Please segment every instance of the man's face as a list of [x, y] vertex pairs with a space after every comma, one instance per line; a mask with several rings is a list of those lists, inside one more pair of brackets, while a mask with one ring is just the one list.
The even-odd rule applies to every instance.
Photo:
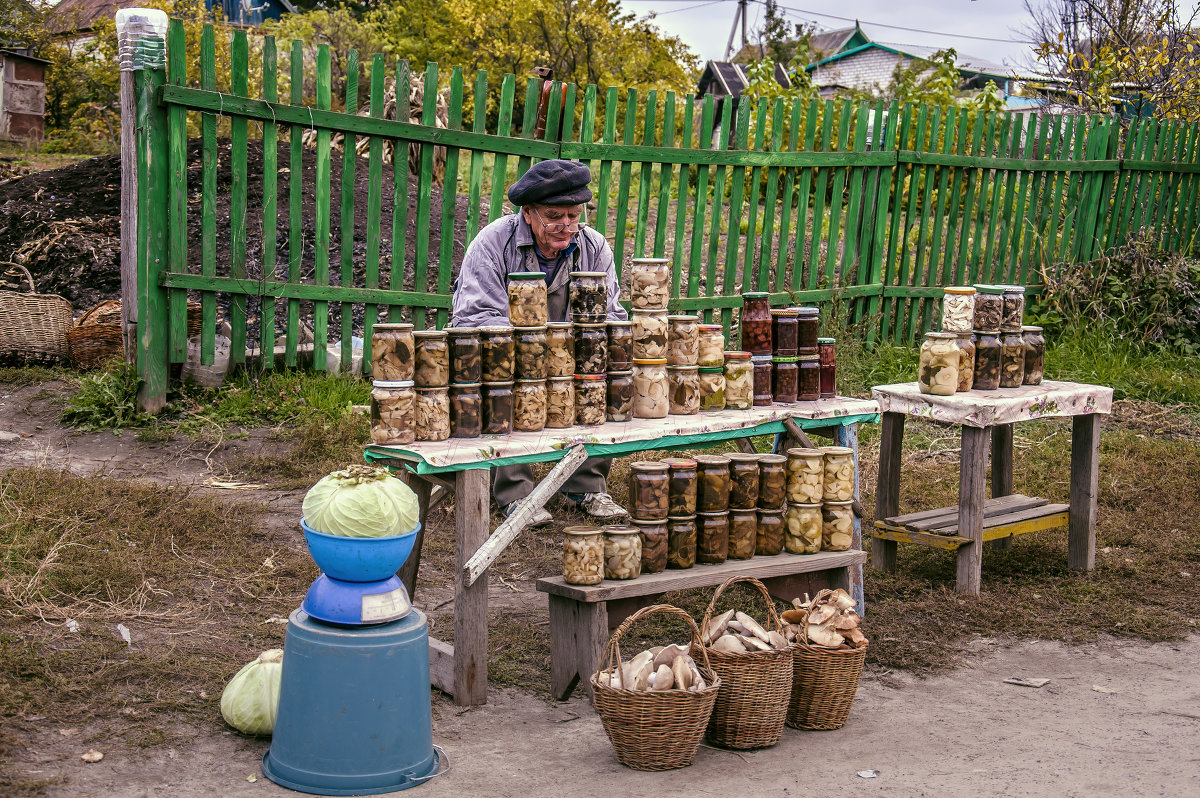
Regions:
[[536, 244], [544, 256], [555, 256], [569, 246], [576, 233], [569, 229], [564, 229], [554, 232], [556, 226], [575, 226], [580, 220], [584, 209], [583, 205], [559, 206], [531, 205], [522, 208], [523, 217], [532, 229]]

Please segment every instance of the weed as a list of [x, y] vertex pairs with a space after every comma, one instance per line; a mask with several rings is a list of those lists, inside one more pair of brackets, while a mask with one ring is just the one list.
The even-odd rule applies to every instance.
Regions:
[[133, 367], [122, 364], [113, 370], [89, 374], [80, 380], [78, 392], [67, 401], [67, 406], [61, 416], [63, 422], [86, 431], [105, 429], [118, 429], [145, 424], [150, 417], [137, 410], [137, 394], [141, 382]]

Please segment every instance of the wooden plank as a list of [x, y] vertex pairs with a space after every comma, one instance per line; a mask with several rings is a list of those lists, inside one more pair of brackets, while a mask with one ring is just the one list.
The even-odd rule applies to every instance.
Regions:
[[1044, 172], [1115, 172], [1125, 166], [1117, 160], [1104, 160], [1082, 163], [1071, 158], [1041, 159], [1002, 158], [965, 154], [926, 153], [902, 151], [897, 154], [897, 160], [901, 162], [924, 163], [963, 168], [1027, 169]]
[[[179, 106], [167, 106], [168, 148], [166, 155], [168, 160], [167, 255], [167, 270], [181, 272], [188, 271], [187, 254], [187, 147], [188, 143], [186, 109]], [[187, 358], [186, 306], [187, 298], [185, 291], [173, 290], [168, 292], [167, 312], [168, 320], [167, 354], [170, 362], [181, 363]], [[170, 29], [167, 38], [167, 84], [182, 84], [186, 82], [185, 35], [182, 21], [174, 19], [169, 22]]]
[[[952, 275], [953, 284], [962, 284], [965, 279], [972, 225], [972, 218], [975, 213], [975, 192], [979, 175], [979, 168], [967, 168], [962, 171], [952, 202], [950, 229], [957, 233], [957, 255], [953, 261]], [[973, 135], [970, 147], [971, 154], [980, 152], [983, 131], [989, 118], [984, 112], [976, 112]], [[947, 243], [947, 254], [952, 256], [953, 248], [948, 238]], [[961, 227], [956, 221], [960, 207], [962, 211]], [[960, 205], [960, 191], [965, 189], [965, 194]]]
[[[926, 246], [926, 229], [932, 218], [933, 192], [938, 170], [930, 167], [923, 167], [920, 173], [920, 183], [917, 182], [917, 173], [914, 167], [911, 190], [915, 193], [917, 185], [923, 184], [919, 215], [917, 244], [912, 266], [907, 272], [906, 285], [915, 286], [918, 282], [925, 284], [931, 261], [930, 255], [931, 249]], [[929, 141], [926, 146], [924, 137], [925, 105], [922, 109], [918, 122], [917, 144], [932, 149], [937, 147], [938, 134], [942, 127], [941, 108], [934, 108], [929, 125]], [[906, 303], [906, 316], [902, 337], [897, 338], [895, 344], [913, 343], [917, 334], [921, 303], [911, 301]], [[900, 333], [901, 328], [899, 324], [896, 331]]]
[[[834, 427], [834, 444], [852, 450], [853, 483], [852, 502], [852, 550], [861, 552], [863, 548], [862, 529], [861, 521], [864, 514], [864, 510], [861, 502], [859, 449], [857, 425], [853, 423]], [[848, 591], [857, 603], [857, 612], [861, 615], [865, 614], [864, 576], [862, 564], [865, 559], [865, 553], [862, 561], [848, 568], [849, 574]]]
[[145, 69], [134, 71], [134, 87], [136, 115], [137, 228], [136, 237], [137, 334], [136, 365], [138, 377], [142, 380], [137, 399], [139, 410], [156, 415], [166, 404], [168, 384], [167, 321], [166, 295], [160, 288], [168, 257], [167, 210], [168, 161], [163, 155], [168, 148], [167, 111], [154, 100], [165, 79], [165, 69]]
[[[838, 285], [850, 285], [863, 280], [856, 279], [859, 263], [859, 249], [863, 224], [862, 211], [864, 185], [866, 177], [864, 168], [856, 167], [849, 173], [849, 200], [846, 213], [843, 250], [838, 275]], [[870, 119], [869, 108], [866, 102], [861, 102], [857, 108], [854, 139], [852, 144], [854, 152], [861, 152], [866, 148], [868, 127]], [[856, 315], [851, 314], [851, 320], [857, 321]]]
[[[913, 529], [919, 529], [942, 526], [953, 521], [957, 517], [958, 505], [926, 510], [893, 517], [884, 517], [889, 525]], [[984, 517], [988, 517], [1017, 509], [1044, 505], [1049, 501], [1038, 497], [1026, 496], [1022, 494], [1010, 494], [989, 500], [985, 504]]]
[[[610, 152], [615, 140], [615, 130], [618, 108], [618, 87], [610, 86], [606, 92], [605, 103], [605, 115], [601, 142], [604, 146], [600, 155], [602, 159], [600, 163], [597, 196], [597, 217], [594, 224], [596, 230], [607, 237], [608, 215], [608, 208], [610, 197], [612, 162]], [[616, 261], [615, 266], [620, 275], [623, 268], [623, 264]]]
[[[429, 235], [431, 223], [432, 185], [433, 180], [434, 146], [423, 142], [420, 147], [416, 216], [416, 239], [414, 249], [414, 281], [413, 290], [418, 293], [428, 291]], [[433, 127], [435, 122], [438, 90], [438, 64], [428, 61], [424, 77], [421, 119], [422, 125]], [[415, 307], [412, 312], [413, 322], [417, 329], [427, 328], [428, 322], [424, 307]]]
[[[908, 255], [907, 237], [914, 211], [919, 186], [915, 178], [916, 170], [910, 165], [898, 164], [893, 171], [891, 183], [891, 193], [885, 200], [890, 216], [890, 226], [880, 282], [886, 286], [894, 282], [902, 284]], [[881, 316], [880, 339], [885, 342], [894, 340], [902, 325], [905, 303], [884, 298], [881, 303]], [[913, 133], [913, 103], [906, 102], [901, 112], [897, 141], [894, 146], [903, 148], [908, 147]]]
[[[747, 213], [747, 228], [744, 238], [744, 245], [742, 257], [742, 291], [762, 290], [754, 272], [755, 252], [758, 235], [760, 193], [759, 189], [761, 165], [751, 165], [747, 192], [749, 201]], [[759, 101], [757, 106], [752, 147], [755, 152], [763, 151], [767, 124], [768, 104], [764, 101]], [[730, 238], [735, 240], [739, 237], [731, 229]]]
[[1101, 416], [1097, 414], [1073, 416], [1070, 491], [1070, 528], [1068, 542], [1068, 567], [1073, 570], [1093, 571], [1095, 563], [1095, 527], [1098, 505], [1098, 465]]
[[[825, 209], [830, 172], [829, 168], [819, 168], [816, 173], [815, 202], [810, 237], [810, 257], [807, 265], [808, 273], [806, 289], [815, 290], [820, 286], [822, 276], [820, 247], [823, 236]], [[820, 147], [823, 152], [833, 150], [833, 130], [834, 104], [833, 100], [826, 100], [823, 108]]]
[[[521, 136], [522, 138], [532, 140], [536, 138], [540, 92], [543, 81], [532, 77], [527, 80]], [[516, 178], [518, 179], [525, 174], [531, 164], [531, 155], [522, 155], [517, 160]], [[552, 154], [544, 157], [554, 157]]]
[[[924, 285], [949, 285], [949, 276], [938, 269], [943, 250], [942, 233], [946, 223], [946, 206], [949, 199], [949, 187], [952, 169], [944, 167], [938, 170], [937, 193], [933, 218], [932, 239], [928, 254], [928, 265], [924, 275]], [[943, 153], [950, 153], [955, 145], [956, 135], [960, 141], [965, 133], [965, 113], [960, 124], [957, 108], [951, 107], [946, 113], [943, 123], [941, 148]], [[931, 326], [933, 311], [933, 302], [926, 300], [921, 303], [921, 310], [919, 320], [914, 332], [914, 340]]]
[[[1024, 243], [1020, 251], [1023, 256], [1020, 261], [1020, 284], [1026, 284], [1030, 274], [1037, 274], [1038, 261], [1035, 257], [1036, 245], [1040, 248], [1041, 236], [1040, 220], [1042, 215], [1042, 206], [1046, 193], [1045, 189], [1047, 173], [1039, 172], [1033, 175], [1025, 216], [1024, 235]], [[1059, 120], [1056, 116], [1043, 116], [1040, 123], [1036, 147], [1040, 154], [1050, 154], [1052, 150]]]
[[[1065, 522], [1066, 518], [1065, 514], [1069, 505], [1063, 504], [1053, 504], [1044, 501], [1034, 506], [1024, 506], [1018, 505], [1000, 513], [985, 514], [983, 525], [983, 529], [996, 528], [1020, 522], [1052, 516], [1062, 516], [1061, 520]], [[959, 534], [956, 520], [952, 518], [944, 522], [932, 522], [906, 527], [913, 530], [939, 534]]]
[[[727, 182], [727, 165], [717, 165], [714, 171], [713, 186], [713, 200], [710, 220], [708, 226], [708, 245], [707, 268], [710, 295], [717, 295], [716, 283], [717, 264], [721, 231], [726, 219], [724, 199]], [[731, 102], [723, 102], [717, 147], [721, 151], [728, 146], [733, 122]], [[721, 311], [721, 321], [728, 346], [735, 345], [730, 343], [732, 328], [732, 310], [724, 307]], [[723, 278], [722, 293], [729, 294], [732, 290], [727, 270]], [[711, 146], [711, 140], [705, 144]], [[695, 223], [702, 223], [698, 218]]]
[[[380, 244], [380, 232], [382, 210], [383, 141], [378, 137], [370, 137], [368, 144], [368, 189], [366, 223], [366, 240], [364, 288], [375, 289], [379, 288]], [[372, 117], [382, 118], [384, 110], [385, 61], [381, 54], [375, 54], [371, 61], [369, 92], [369, 112]], [[385, 305], [364, 308], [362, 371], [369, 374], [373, 363], [372, 344], [373, 326], [385, 309]], [[394, 154], [408, 154], [398, 147]]]
[[[247, 165], [247, 119], [234, 116], [231, 120], [230, 218], [230, 276], [235, 279], [246, 277], [246, 219], [248, 182]], [[229, 320], [231, 328], [229, 370], [244, 363], [246, 344], [246, 301], [244, 296], [232, 296], [230, 300]], [[236, 97], [246, 97], [248, 89], [248, 45], [246, 31], [234, 30], [231, 46], [231, 92]]]
[[[689, 192], [689, 170], [682, 168], [678, 177], [674, 240], [671, 256], [672, 297], [682, 296], [680, 290], [684, 258], [684, 237], [688, 204], [687, 199]], [[687, 147], [692, 144], [693, 124], [693, 113], [684, 115], [681, 145]], [[698, 297], [698, 270], [694, 270], [689, 267], [687, 279], [689, 297]], [[692, 95], [688, 94], [689, 107], [691, 107]]]
[[[459, 174], [459, 148], [451, 146], [446, 148], [445, 172], [442, 187], [442, 202], [437, 282], [439, 294], [450, 294], [455, 238], [450, 232], [455, 230], [455, 218], [457, 209]], [[461, 67], [454, 67], [451, 78], [447, 125], [449, 130], [459, 130], [462, 126], [463, 89], [463, 76]], [[437, 328], [445, 327], [449, 317], [448, 310], [438, 309], [436, 316]], [[554, 130], [557, 130], [557, 120], [554, 120]], [[561, 95], [551, 94], [555, 98]]]
[[[623, 269], [626, 245], [629, 208], [628, 202], [632, 169], [632, 161], [622, 160], [619, 171], [616, 205], [616, 224], [612, 237], [614, 260], [619, 277]], [[626, 98], [624, 130], [623, 135], [625, 144], [632, 145], [634, 140], [637, 112], [637, 90], [629, 87]]]
[[[806, 271], [811, 268], [815, 252], [811, 254], [808, 245], [811, 238], [812, 227], [808, 219], [813, 172], [810, 167], [798, 167], [800, 171], [798, 182], [797, 197], [796, 229], [791, 287], [793, 291], [797, 291], [807, 284], [805, 280]], [[811, 152], [815, 146], [816, 125], [819, 114], [820, 104], [818, 99], [814, 98], [808, 104], [806, 119], [803, 152]]]
[[[303, 254], [303, 194], [305, 182], [303, 178], [303, 127], [293, 123], [289, 129], [288, 220], [288, 283], [297, 283], [301, 281]], [[289, 299], [286, 304], [285, 341], [284, 363], [287, 368], [297, 367], [297, 349], [299, 341], [299, 300]], [[289, 62], [289, 98], [291, 105], [303, 105], [303, 56], [302, 43], [296, 40], [291, 43]], [[206, 276], [215, 276], [215, 272], [205, 272]], [[212, 191], [215, 193], [215, 177]]]
[[988, 452], [988, 429], [962, 426], [962, 450], [960, 467], [958, 529], [959, 535], [972, 541], [958, 550], [956, 589], [958, 593], [977, 596], [980, 592], [981, 578], [985, 486]]
[[605, 602], [587, 603], [552, 594], [548, 596], [551, 644], [551, 693], [556, 700], [565, 700], [579, 683], [591, 696], [591, 676], [600, 669], [603, 651], [609, 637], [609, 614]]
[[[895, 224], [888, 230], [888, 217], [890, 212], [898, 222], [901, 210], [903, 170], [898, 167], [885, 169], [877, 168], [872, 170], [874, 185], [870, 195], [875, 210], [869, 260], [860, 271], [860, 281], [885, 284], [892, 278], [890, 274], [885, 275], [886, 240], [896, 229]], [[886, 304], [881, 291], [880, 297], [868, 297], [866, 307], [867, 333], [866, 338], [869, 347], [874, 345], [878, 328], [880, 339], [886, 341], [888, 337], [887, 320], [891, 310], [890, 303]], [[894, 100], [888, 108], [885, 140], [882, 145], [885, 150], [894, 150], [897, 142], [899, 106]], [[879, 126], [883, 122], [882, 103], [878, 103], [874, 140], [877, 147], [880, 135]], [[873, 321], [882, 313], [878, 325]]]
[[[1064, 203], [1062, 207], [1063, 221], [1058, 250], [1058, 262], [1066, 263], [1072, 259], [1076, 224], [1081, 210], [1081, 199], [1083, 174], [1077, 169], [1068, 173], [1064, 196]], [[1085, 153], [1089, 136], [1089, 124], [1093, 121], [1086, 117], [1077, 117], [1072, 140], [1074, 160], [1081, 162], [1085, 159]]]
[[[496, 152], [493, 159], [492, 184], [488, 221], [494, 221], [502, 215], [504, 198], [508, 183], [507, 174], [508, 154], [501, 152]], [[515, 97], [515, 76], [511, 73], [507, 73], [502, 80], [500, 100], [498, 109], [496, 131], [497, 136], [508, 137], [511, 131], [513, 108]], [[594, 103], [594, 87], [589, 87], [593, 101]], [[585, 121], [587, 112], [585, 104]]]
[[[480, 207], [485, 159], [484, 150], [472, 149], [470, 155], [470, 163], [468, 181], [468, 201], [465, 240], [465, 246], [469, 246], [477, 234], [480, 226]], [[473, 118], [472, 123], [473, 131], [477, 133], [486, 133], [487, 84], [487, 71], [479, 69], [476, 75], [472, 107]]]
[[[690, 275], [701, 271], [703, 267], [703, 238], [705, 230], [704, 220], [707, 211], [709, 167], [706, 165], [699, 167], [691, 215], [691, 246], [688, 262], [689, 285], [691, 281]], [[700, 142], [711, 142], [713, 121], [713, 98], [709, 95], [705, 97], [701, 115], [701, 124], [698, 133]], [[715, 264], [710, 263], [705, 284], [705, 292], [709, 295], [716, 294], [715, 279], [716, 273]], [[684, 217], [686, 192], [680, 192], [677, 217]], [[713, 321], [713, 309], [707, 309], [701, 319], [706, 323]], [[686, 190], [688, 183], [682, 176], [688, 170], [681, 168], [680, 172], [681, 184]], [[682, 233], [677, 231], [676, 248], [682, 243]], [[688, 108], [692, 107], [693, 95], [688, 94]], [[685, 123], [685, 133], [690, 137], [691, 130], [689, 125]], [[714, 197], [714, 204], [720, 206], [719, 198]]]
[[487, 696], [488, 584], [485, 571], [472, 586], [465, 582], [465, 568], [470, 557], [489, 537], [490, 469], [470, 469], [457, 472], [455, 498], [456, 548], [456, 566], [454, 608], [455, 637], [453, 667], [453, 693], [455, 704], [462, 706], [484, 704]]
[[[985, 170], [980, 185], [980, 207], [976, 225], [976, 238], [972, 245], [971, 260], [968, 269], [968, 283], [982, 282], [987, 279], [999, 282], [1002, 278], [995, 267], [997, 262], [994, 257], [997, 227], [1004, 198], [1001, 193], [1007, 174], [999, 170], [992, 172]], [[998, 135], [999, 139], [994, 156], [1005, 156], [1010, 154], [1010, 138], [1014, 120], [1011, 114], [1004, 114], [999, 121]], [[988, 143], [996, 142], [989, 130]], [[993, 116], [989, 114], [989, 128]]]
[[615, 144], [609, 147], [598, 144], [582, 144], [571, 142], [563, 142], [559, 151], [560, 156], [580, 159], [605, 157], [639, 162], [646, 159], [667, 163], [721, 165], [765, 168], [820, 167], [891, 167], [897, 163], [896, 152], [866, 152], [840, 151], [818, 152], [771, 152], [742, 147], [723, 151], [716, 151], [695, 147], [647, 147], [637, 144]]
[[[315, 260], [314, 283], [318, 286], [329, 286], [330, 202], [331, 156], [330, 149], [330, 130], [321, 127], [317, 132], [315, 160], [314, 201], [315, 211]], [[327, 360], [327, 351], [328, 302], [319, 300], [314, 303], [313, 318], [314, 341], [313, 350], [313, 369], [320, 371], [325, 371]], [[316, 104], [318, 109], [329, 110], [332, 104], [332, 91], [330, 51], [328, 45], [319, 45], [317, 53]]]
[[[985, 519], [983, 527], [983, 541], [1000, 541], [1013, 536], [1069, 525], [1069, 504], [1048, 504], [1000, 514]], [[875, 533], [888, 532], [903, 536], [910, 535], [919, 540], [938, 539], [947, 539], [960, 542], [953, 547], [957, 548], [969, 539], [959, 535], [957, 523], [952, 523], [947, 526], [931, 529], [896, 526], [885, 520], [875, 522]], [[889, 540], [904, 540], [905, 538], [888, 537]]]
[[[654, 163], [648, 159], [641, 161], [635, 222], [635, 230], [633, 256], [640, 257], [644, 256], [647, 230]], [[647, 93], [643, 123], [643, 141], [645, 146], [654, 147], [658, 102], [658, 90], [652, 89]]]
[[[200, 269], [201, 275], [216, 276], [216, 238], [215, 205], [217, 193], [217, 179], [218, 157], [216, 115], [204, 112], [201, 116], [201, 237]], [[205, 292], [200, 295], [201, 307], [201, 365], [213, 365], [215, 355], [216, 296], [210, 292]], [[214, 90], [216, 85], [215, 43], [212, 25], [205, 25], [202, 31], [200, 65], [201, 87], [208, 90]]]
[[908, 543], [928, 546], [949, 551], [956, 551], [968, 542], [966, 538], [946, 536], [906, 530], [900, 530], [879, 526], [874, 530], [873, 551], [875, 546], [888, 545], [894, 549], [897, 543]]
[[[393, 152], [392, 175], [393, 183], [391, 241], [391, 257], [388, 286], [390, 290], [403, 289], [406, 262], [409, 183], [409, 146], [407, 142], [393, 139]], [[406, 60], [397, 60], [394, 85], [397, 96], [395, 111], [397, 121], [408, 122], [410, 118], [410, 102], [400, 99], [406, 95], [411, 79], [409, 65]], [[400, 305], [390, 305], [388, 311], [388, 322], [397, 323], [403, 319]]]
[[[792, 209], [797, 168], [788, 168], [785, 173], [780, 214], [780, 222], [777, 247], [778, 257], [775, 269], [775, 291], [785, 291], [789, 284], [787, 263], [791, 230]], [[786, 148], [795, 153], [799, 142], [799, 125], [802, 108], [801, 101], [797, 99], [792, 101]], [[797, 227], [798, 238], [804, 228]], [[792, 268], [796, 270], [798, 261], [793, 261]]]
[[[353, 256], [354, 252], [355, 179], [357, 162], [355, 135], [350, 132], [344, 132], [340, 181], [340, 286], [354, 286]], [[353, 305], [344, 301], [340, 306], [340, 346], [339, 369], [342, 373], [349, 373], [352, 368]], [[347, 111], [356, 111], [358, 106], [358, 88], [360, 65], [357, 50], [351, 49], [347, 53], [344, 106]]]
[[[263, 252], [261, 272], [264, 277], [275, 277], [277, 264], [278, 196], [278, 125], [273, 122], [263, 122], [262, 127], [263, 165], [263, 189], [261, 231]], [[262, 368], [273, 369], [274, 365], [276, 303], [274, 298], [263, 295], [260, 299], [259, 350]], [[276, 102], [278, 98], [276, 45], [273, 37], [267, 36], [262, 43], [262, 92], [264, 101]]]
[[195, 290], [213, 290], [246, 296], [266, 295], [329, 302], [352, 302], [409, 305], [418, 308], [449, 308], [452, 303], [450, 294], [422, 293], [384, 289], [346, 288], [317, 284], [265, 281], [253, 278], [238, 279], [219, 277], [208, 278], [193, 274], [165, 274], [159, 282], [165, 287], [184, 288]]
[[[739, 294], [750, 289], [743, 285], [739, 285], [737, 265], [738, 261], [738, 245], [742, 215], [742, 207], [745, 190], [745, 166], [735, 166], [730, 177], [730, 200], [726, 218], [727, 224], [725, 273], [723, 288], [725, 294]], [[748, 137], [750, 103], [739, 103], [735, 143], [736, 149], [745, 149]], [[731, 330], [727, 323], [726, 329]], [[723, 312], [722, 319], [726, 317]]]
[[[653, 257], [659, 258], [664, 257], [670, 214], [670, 197], [673, 174], [673, 165], [660, 163], [658, 175], [659, 190], [654, 232]], [[675, 104], [676, 100], [674, 92], [668, 91], [665, 98], [663, 122], [662, 143], [663, 147], [674, 147], [675, 133]], [[710, 95], [706, 103], [710, 119], [712, 102]], [[685, 104], [685, 113], [690, 113], [691, 104]], [[702, 169], [701, 174], [706, 178], [708, 169]], [[678, 295], [677, 287], [674, 295]]]
[[[841, 285], [837, 268], [837, 253], [844, 198], [844, 191], [849, 169], [839, 168], [833, 176], [830, 203], [830, 215], [826, 259], [824, 274], [827, 286]], [[837, 143], [838, 151], [845, 152], [850, 145], [850, 129], [853, 112], [852, 101], [844, 100], [841, 110], [841, 118]], [[865, 119], [860, 121], [859, 126], [865, 125]], [[855, 140], [859, 137], [856, 129]]]
[[[782, 271], [778, 266], [772, 263], [772, 242], [774, 238], [774, 224], [777, 212], [780, 170], [778, 166], [767, 167], [767, 189], [763, 209], [763, 220], [759, 237], [758, 270], [756, 285], [765, 290], [771, 290], [771, 270]], [[779, 152], [782, 148], [784, 128], [783, 114], [785, 106], [782, 98], [777, 97], [771, 111], [771, 132], [769, 145], [772, 152]]]
[[[1017, 284], [1022, 279], [1018, 276], [1020, 248], [1024, 228], [1023, 222], [1025, 218], [1031, 174], [1029, 171], [1023, 171], [1014, 177], [1017, 185], [1011, 208], [1006, 206], [997, 267], [1004, 274], [1006, 279]], [[1025, 131], [1025, 152], [1029, 148], [1035, 146], [1038, 120], [1036, 114], [1028, 114]], [[1019, 134], [1014, 146], [1020, 149], [1021, 143]]]
[[[1184, 220], [1181, 230], [1181, 249], [1194, 253], [1196, 249], [1197, 223], [1197, 210], [1200, 205], [1200, 172], [1193, 172], [1186, 179], [1182, 187], [1182, 200], [1184, 204]], [[1193, 134], [1193, 144], [1187, 157], [1190, 165], [1200, 166], [1200, 123], [1193, 123], [1191, 127]]]
[[[120, 148], [121, 187], [120, 192], [120, 234], [121, 320], [126, 364], [135, 364], [138, 346], [137, 326], [139, 297], [137, 255], [138, 227], [137, 115], [134, 74], [129, 70], [121, 70], [119, 76]], [[209, 172], [202, 155], [202, 181], [207, 180]], [[206, 26], [208, 39], [211, 43], [211, 26]], [[202, 132], [205, 128], [206, 118], [202, 118]], [[210, 211], [214, 195], [209, 195]], [[212, 141], [215, 148], [215, 132]]]
[[428, 640], [430, 669], [430, 681], [432, 686], [452, 696], [454, 687], [454, 646], [438, 639], [429, 636]]
[[[877, 477], [875, 519], [889, 519], [899, 511], [900, 480], [902, 461], [902, 445], [906, 415], [900, 413], [884, 412], [882, 418], [880, 445], [880, 457]], [[871, 563], [876, 570], [891, 572], [896, 570], [897, 564], [896, 546], [894, 542], [877, 537], [872, 544]]]
[[[993, 499], [1012, 494], [1013, 466], [1013, 424], [998, 424], [992, 427], [991, 446], [991, 494]], [[993, 549], [1005, 549], [1011, 547], [1011, 537], [995, 541], [991, 544]], [[986, 509], [985, 503], [985, 527], [987, 526]]]

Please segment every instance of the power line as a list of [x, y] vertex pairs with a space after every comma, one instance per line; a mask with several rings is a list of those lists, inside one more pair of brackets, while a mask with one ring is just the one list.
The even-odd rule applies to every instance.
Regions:
[[653, 17], [657, 18], [665, 15], [687, 11], [719, 3], [725, 2], [725, 0], [708, 0], [708, 2], [703, 2], [681, 8], [674, 8], [667, 11], [653, 12]]
[[[793, 16], [800, 14], [823, 17], [848, 22], [866, 22], [872, 26], [896, 30], [965, 39], [992, 42], [1014, 44], [1037, 44], [1031, 41], [978, 36], [941, 31], [936, 31], [892, 25], [869, 20], [862, 20], [787, 6], [779, 5], [778, 9], [793, 12]], [[765, 0], [751, 0], [751, 2], [765, 2]]]

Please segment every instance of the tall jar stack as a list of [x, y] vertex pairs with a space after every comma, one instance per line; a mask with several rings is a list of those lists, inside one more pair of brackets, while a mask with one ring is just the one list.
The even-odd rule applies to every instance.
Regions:
[[810, 554], [822, 551], [841, 551], [850, 549], [853, 543], [853, 502], [855, 493], [853, 451], [847, 447], [830, 446], [817, 449], [794, 448], [787, 451], [787, 506], [784, 523], [784, 550], [796, 554]]

